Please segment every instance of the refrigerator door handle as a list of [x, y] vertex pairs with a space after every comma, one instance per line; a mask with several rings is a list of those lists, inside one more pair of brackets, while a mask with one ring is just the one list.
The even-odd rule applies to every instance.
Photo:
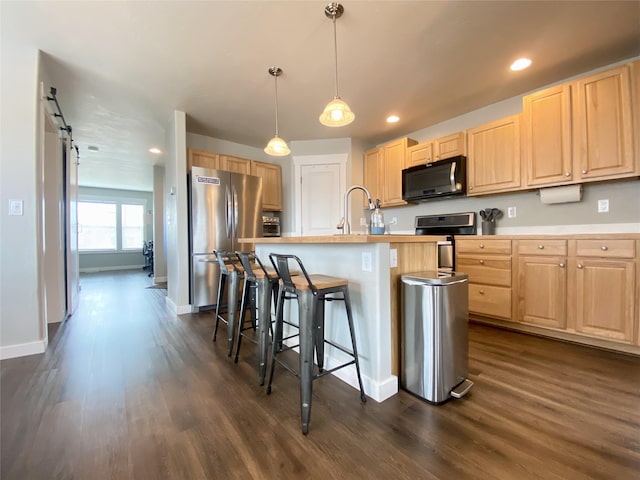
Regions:
[[232, 186], [233, 209], [233, 235], [234, 241], [237, 241], [238, 225], [238, 195], [235, 186]]
[[228, 186], [225, 186], [226, 205], [225, 216], [226, 216], [225, 220], [226, 234], [227, 238], [231, 238], [231, 224], [232, 218], [231, 214], [232, 202], [232, 198], [231, 193]]

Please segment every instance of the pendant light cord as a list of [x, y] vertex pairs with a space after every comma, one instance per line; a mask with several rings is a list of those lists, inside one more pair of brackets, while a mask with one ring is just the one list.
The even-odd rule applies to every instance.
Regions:
[[274, 75], [275, 83], [275, 132], [275, 136], [278, 137], [279, 136], [278, 129], [278, 95], [277, 80], [278, 74]]
[[338, 68], [337, 45], [336, 22], [336, 16], [335, 13], [332, 17], [333, 22], [334, 38], [334, 51], [335, 67], [334, 71], [335, 71], [335, 98], [339, 98], [338, 91]]

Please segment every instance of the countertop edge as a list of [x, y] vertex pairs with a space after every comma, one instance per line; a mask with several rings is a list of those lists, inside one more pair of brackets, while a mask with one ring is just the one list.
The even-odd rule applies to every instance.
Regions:
[[389, 243], [433, 243], [446, 240], [446, 236], [416, 235], [395, 235], [338, 235], [316, 236], [268, 237], [246, 238], [240, 238], [239, 241], [243, 243], [266, 244], [352, 244]]

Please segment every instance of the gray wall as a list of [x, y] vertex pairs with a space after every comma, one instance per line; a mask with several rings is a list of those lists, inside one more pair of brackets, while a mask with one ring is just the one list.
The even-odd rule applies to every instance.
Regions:
[[[79, 257], [80, 272], [108, 270], [116, 270], [142, 268], [145, 263], [141, 245], [138, 252], [124, 251], [98, 253], [88, 252], [80, 252]], [[145, 206], [144, 240], [149, 241], [153, 239], [152, 216], [147, 213], [153, 210], [153, 194], [149, 192], [97, 188], [89, 187], [79, 187], [79, 201], [87, 201], [104, 200], [120, 202], [135, 201], [143, 201]]]

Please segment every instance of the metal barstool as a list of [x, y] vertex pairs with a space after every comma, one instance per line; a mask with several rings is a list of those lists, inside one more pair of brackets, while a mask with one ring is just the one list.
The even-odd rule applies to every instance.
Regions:
[[[279, 279], [275, 270], [267, 269], [253, 252], [235, 252], [244, 270], [244, 280], [237, 335], [235, 357], [234, 362], [238, 362], [242, 339], [244, 337], [257, 344], [259, 352], [259, 375], [260, 385], [264, 385], [268, 352], [269, 334], [271, 327], [271, 302], [272, 292], [275, 300], [276, 289], [272, 288], [277, 285]], [[257, 328], [258, 334], [257, 338], [245, 335], [248, 330], [256, 330], [256, 309], [257, 311]], [[248, 308], [251, 313], [250, 319], [247, 323], [246, 314]]]
[[[359, 364], [347, 279], [318, 274], [308, 274], [298, 256], [271, 253], [269, 257], [280, 278], [274, 338], [281, 336], [283, 325], [282, 312], [285, 295], [297, 299], [299, 310], [300, 339], [299, 352], [299, 372], [297, 373], [276, 358], [280, 351], [275, 340], [272, 345], [272, 355], [267, 392], [270, 395], [276, 361], [300, 378], [300, 399], [302, 432], [307, 435], [310, 419], [312, 392], [312, 381], [336, 370], [355, 364], [359, 385], [361, 402], [366, 402]], [[324, 305], [325, 301], [344, 301], [352, 345], [352, 351], [324, 338]], [[323, 369], [325, 342], [352, 357], [352, 360], [328, 370]], [[289, 269], [289, 260], [296, 261], [303, 275], [292, 276]], [[315, 374], [313, 361], [314, 345], [317, 355], [319, 372]]]
[[[220, 320], [227, 325], [228, 355], [231, 357], [234, 339], [234, 333], [236, 325], [236, 313], [238, 302], [238, 292], [241, 278], [243, 274], [243, 269], [238, 263], [234, 261], [235, 257], [227, 251], [214, 250], [212, 253], [216, 255], [220, 268], [218, 295], [215, 314], [215, 323], [212, 341], [216, 341], [217, 332]], [[226, 319], [221, 309], [227, 278], [229, 283], [228, 288], [226, 310]]]

